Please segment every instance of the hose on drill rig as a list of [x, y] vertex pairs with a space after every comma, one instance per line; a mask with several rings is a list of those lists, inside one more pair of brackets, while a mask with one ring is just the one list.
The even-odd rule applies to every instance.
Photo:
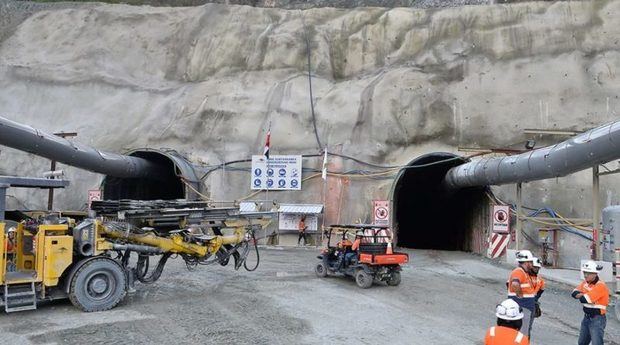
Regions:
[[173, 253], [164, 253], [161, 257], [156, 267], [151, 274], [147, 276], [149, 268], [149, 255], [140, 254], [136, 266], [136, 279], [141, 282], [145, 284], [149, 284], [157, 281], [160, 277], [163, 271], [165, 264], [172, 254]]
[[257, 258], [256, 265], [252, 268], [250, 269], [247, 265], [247, 254], [244, 259], [244, 263], [243, 264], [245, 269], [250, 272], [255, 271], [258, 267], [260, 263], [260, 257], [256, 239], [255, 236], [253, 229], [250, 233], [252, 242], [253, 242], [256, 253]]

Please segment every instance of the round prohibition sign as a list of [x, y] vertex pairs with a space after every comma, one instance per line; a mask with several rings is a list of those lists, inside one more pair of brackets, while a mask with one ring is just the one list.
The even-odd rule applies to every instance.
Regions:
[[387, 219], [388, 213], [388, 212], [387, 208], [383, 207], [378, 207], [375, 211], [376, 220], [377, 219]]
[[508, 216], [504, 210], [499, 210], [494, 213], [494, 220], [501, 223], [505, 223], [508, 219]]

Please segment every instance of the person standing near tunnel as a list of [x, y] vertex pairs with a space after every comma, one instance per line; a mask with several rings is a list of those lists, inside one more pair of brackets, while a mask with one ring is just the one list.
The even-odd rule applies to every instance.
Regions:
[[307, 245], [307, 240], [305, 234], [307, 227], [305, 223], [306, 217], [305, 215], [302, 215], [300, 220], [298, 224], [298, 229], [299, 233], [297, 246], [298, 245], [299, 247], [301, 239], [303, 239], [304, 243], [304, 245]]
[[518, 265], [511, 273], [508, 280], [508, 298], [514, 300], [517, 304], [523, 308], [523, 319], [520, 331], [529, 337], [532, 324], [533, 315], [536, 303], [536, 288], [530, 274], [533, 266], [534, 257], [529, 250], [520, 250], [516, 254]]
[[534, 319], [540, 317], [542, 314], [542, 309], [541, 311], [539, 300], [544, 292], [545, 286], [545, 281], [539, 274], [539, 272], [542, 267], [542, 263], [539, 257], [535, 257], [533, 261], [532, 267], [530, 271], [530, 277], [534, 287], [535, 298], [535, 307], [534, 312], [530, 321], [530, 332], [529, 336], [531, 337], [533, 324]]
[[600, 345], [604, 344], [604, 332], [606, 325], [606, 309], [609, 303], [609, 290], [605, 283], [599, 278], [598, 272], [603, 268], [593, 261], [587, 261], [582, 264], [581, 269], [584, 276], [584, 281], [577, 286], [572, 293], [572, 297], [579, 300], [583, 304], [584, 317], [581, 324], [580, 333], [578, 341], [578, 345]]

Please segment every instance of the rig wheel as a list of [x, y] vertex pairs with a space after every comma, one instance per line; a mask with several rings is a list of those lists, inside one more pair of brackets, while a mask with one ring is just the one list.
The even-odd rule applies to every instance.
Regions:
[[92, 312], [108, 310], [114, 308], [126, 295], [127, 280], [124, 272], [120, 265], [115, 261], [109, 258], [103, 257], [84, 262], [77, 270], [71, 281], [69, 291], [69, 297], [73, 305], [86, 312]]

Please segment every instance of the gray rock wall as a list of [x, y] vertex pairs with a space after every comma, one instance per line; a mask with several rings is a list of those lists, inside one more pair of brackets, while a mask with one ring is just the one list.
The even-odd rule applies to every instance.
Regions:
[[[35, 11], [0, 40], [0, 113], [4, 116], [49, 131], [78, 130], [78, 140], [108, 150], [118, 151], [138, 147], [173, 147], [210, 166], [261, 153], [267, 124], [272, 121], [272, 153], [318, 153], [309, 105], [305, 37], [309, 37], [318, 134], [322, 143], [340, 147], [343, 153], [378, 164], [405, 164], [421, 154], [436, 151], [456, 152], [458, 146], [502, 146], [525, 141], [524, 128], [584, 129], [617, 119], [620, 21], [620, 1], [597, 1], [589, 2], [539, 2], [440, 9], [380, 8], [290, 10], [213, 4], [190, 8], [140, 7], [92, 4], [82, 7]], [[569, 217], [589, 216], [589, 190], [590, 176], [585, 172], [566, 178], [527, 184], [525, 202], [537, 207], [548, 203]], [[388, 197], [391, 181], [350, 179], [341, 183], [341, 221], [367, 219], [371, 199]], [[234, 200], [249, 193], [247, 173], [229, 170], [214, 172], [205, 180], [209, 194], [216, 199]], [[98, 176], [66, 167], [73, 186], [58, 195], [58, 207], [79, 208], [85, 202], [86, 190], [97, 186]], [[48, 161], [4, 148], [0, 154], [0, 173], [36, 175], [47, 169]], [[319, 202], [322, 186], [316, 179], [305, 182], [303, 193], [274, 193], [279, 201]], [[44, 207], [46, 199], [44, 192], [13, 192], [30, 207]], [[603, 179], [604, 205], [619, 202], [614, 176]], [[566, 252], [582, 255], [586, 242], [566, 236]], [[498, 188], [498, 194], [511, 199], [511, 187]], [[320, 158], [306, 160], [306, 166], [320, 167]], [[353, 162], [343, 161], [344, 169], [360, 169]]]

